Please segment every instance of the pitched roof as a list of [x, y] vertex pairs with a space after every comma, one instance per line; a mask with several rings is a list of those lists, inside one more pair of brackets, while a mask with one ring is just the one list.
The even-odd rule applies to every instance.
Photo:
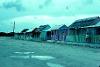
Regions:
[[27, 31], [27, 32], [31, 32], [35, 29], [33, 28], [32, 28]]
[[37, 32], [41, 32], [41, 31], [49, 29], [51, 27], [48, 25], [42, 25], [37, 28], [35, 28], [36, 33]]
[[23, 33], [24, 33], [28, 31], [30, 29], [24, 29], [20, 32]]
[[63, 28], [67, 28], [67, 26], [65, 25], [56, 25], [54, 26], [53, 26], [49, 29], [46, 31], [57, 30]]
[[97, 24], [89, 26], [84, 27], [84, 28], [95, 27], [100, 27], [100, 22], [97, 23]]
[[100, 22], [99, 22], [94, 26], [100, 26]]
[[92, 17], [81, 19], [77, 20], [72, 24], [68, 27], [71, 28], [78, 28], [88, 26], [94, 25], [98, 23], [99, 21], [100, 23], [100, 17], [98, 16], [96, 17]]

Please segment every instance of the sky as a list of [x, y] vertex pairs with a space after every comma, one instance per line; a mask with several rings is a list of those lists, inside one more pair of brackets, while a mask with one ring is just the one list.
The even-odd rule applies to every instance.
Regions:
[[76, 20], [82, 18], [96, 16], [100, 16], [100, 0], [0, 0], [0, 32], [12, 32], [13, 24], [14, 20], [15, 22], [15, 27], [16, 25], [15, 30], [16, 32], [20, 32], [21, 30], [25, 28], [32, 29], [39, 26], [39, 25], [50, 24], [51, 26], [54, 25], [66, 24], [68, 26], [74, 22]]

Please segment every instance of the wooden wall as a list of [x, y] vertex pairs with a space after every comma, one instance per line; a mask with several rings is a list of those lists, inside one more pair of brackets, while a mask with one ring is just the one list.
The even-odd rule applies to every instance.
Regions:
[[[82, 28], [80, 29], [69, 29], [68, 34], [66, 38], [67, 43], [68, 42], [72, 42], [85, 43], [100, 43], [100, 35], [98, 35], [97, 36], [96, 31], [97, 33], [96, 28]], [[90, 41], [88, 41], [86, 40], [86, 36], [87, 34], [90, 38]]]

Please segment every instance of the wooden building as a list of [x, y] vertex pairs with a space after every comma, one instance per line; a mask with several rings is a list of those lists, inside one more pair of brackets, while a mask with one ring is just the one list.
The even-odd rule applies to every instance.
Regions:
[[87, 40], [88, 42], [93, 43], [99, 43], [100, 45], [100, 22], [98, 23], [97, 24], [85, 27], [83, 28], [87, 29], [87, 32], [90, 32], [88, 36], [89, 38], [90, 36], [90, 40], [89, 42], [87, 38]]
[[14, 38], [17, 39], [25, 40], [27, 36], [26, 37], [26, 32], [30, 29], [23, 29], [21, 32], [17, 33], [15, 33]]
[[[91, 26], [97, 25], [100, 21], [100, 17], [98, 16], [96, 17], [91, 17], [77, 20], [69, 26], [68, 33], [67, 39], [66, 37], [67, 42], [76, 42], [85, 43], [83, 42], [88, 43], [94, 43], [94, 37], [92, 36], [96, 35], [96, 29], [98, 27], [94, 26], [97, 27], [95, 28]], [[98, 30], [99, 30], [99, 29], [98, 28]]]
[[47, 29], [47, 40], [62, 41], [65, 41], [66, 39], [67, 31], [68, 27], [65, 25], [54, 25], [56, 26], [52, 26], [48, 31]]
[[32, 40], [33, 39], [32, 35], [32, 31], [35, 29], [33, 28], [31, 29], [30, 29], [25, 33], [26, 39], [27, 40]]
[[46, 34], [42, 31], [49, 29], [51, 27], [48, 25], [43, 25], [39, 26], [38, 28], [36, 28], [32, 31], [32, 35], [35, 41], [36, 40], [45, 40]]

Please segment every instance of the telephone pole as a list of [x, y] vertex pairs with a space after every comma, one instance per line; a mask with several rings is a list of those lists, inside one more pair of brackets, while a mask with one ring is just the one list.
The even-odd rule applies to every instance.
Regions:
[[15, 22], [14, 20], [13, 31], [13, 35], [14, 37], [15, 29]]

